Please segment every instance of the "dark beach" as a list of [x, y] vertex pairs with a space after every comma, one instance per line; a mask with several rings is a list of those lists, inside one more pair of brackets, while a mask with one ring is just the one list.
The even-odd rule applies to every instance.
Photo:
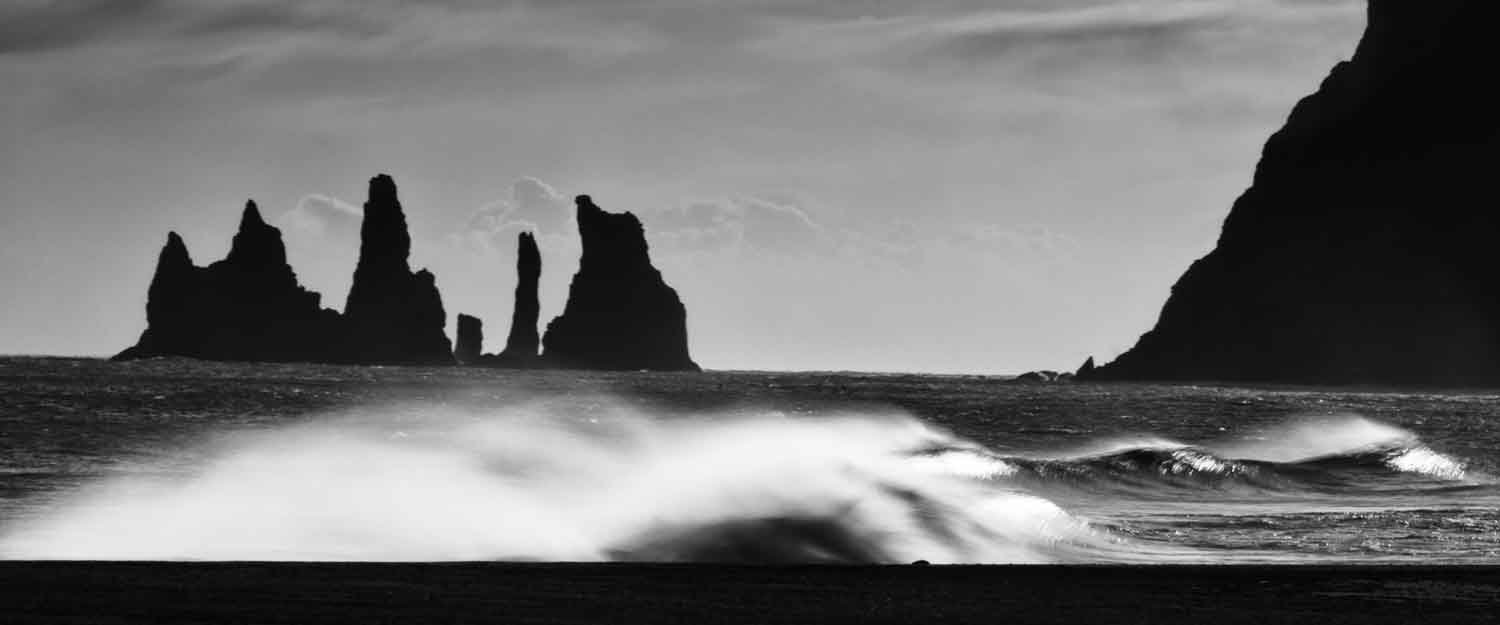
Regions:
[[989, 566], [781, 567], [613, 564], [343, 564], [0, 562], [0, 593], [8, 623], [823, 623], [894, 623], [943, 622], [982, 623], [1420, 623], [1490, 623], [1500, 602], [1500, 567], [1149, 566]]

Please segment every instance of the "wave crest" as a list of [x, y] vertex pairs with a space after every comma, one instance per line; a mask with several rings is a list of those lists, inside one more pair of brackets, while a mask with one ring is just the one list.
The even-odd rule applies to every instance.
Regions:
[[1003, 473], [1003, 463], [924, 453], [934, 449], [978, 449], [975, 445], [906, 417], [865, 415], [795, 420], [772, 414], [695, 421], [651, 419], [624, 413], [605, 419], [583, 419], [542, 406], [483, 417], [402, 413], [285, 430], [222, 446], [208, 465], [175, 479], [143, 478], [114, 481], [88, 490], [51, 516], [0, 537], [0, 554], [10, 558], [261, 560], [481, 560], [903, 563], [921, 559], [937, 562], [1046, 562], [1102, 559], [1119, 539], [1074, 517], [1048, 500], [979, 478]]
[[989, 457], [986, 461], [1013, 468], [1003, 476], [1039, 484], [1131, 489], [1141, 493], [1165, 488], [1218, 489], [1242, 487], [1281, 491], [1378, 489], [1398, 485], [1421, 487], [1425, 481], [1438, 481], [1441, 488], [1473, 478], [1465, 462], [1434, 450], [1409, 431], [1359, 417], [1344, 417], [1288, 424], [1246, 439], [1218, 444], [1190, 445], [1162, 438], [1122, 439], [1093, 444], [1087, 453], [1055, 457]]

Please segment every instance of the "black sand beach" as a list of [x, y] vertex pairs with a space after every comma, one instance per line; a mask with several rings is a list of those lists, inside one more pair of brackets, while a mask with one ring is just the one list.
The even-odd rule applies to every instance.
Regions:
[[0, 595], [7, 623], [832, 623], [1090, 623], [1492, 623], [1500, 603], [1500, 567], [1154, 566], [1000, 566], [774, 567], [614, 564], [366, 564], [0, 562]]

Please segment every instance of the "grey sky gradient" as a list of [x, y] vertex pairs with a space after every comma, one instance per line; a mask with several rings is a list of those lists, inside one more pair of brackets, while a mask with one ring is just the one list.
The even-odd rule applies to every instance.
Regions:
[[357, 249], [358, 208], [370, 175], [395, 175], [414, 231], [414, 262], [435, 270], [451, 317], [461, 311], [485, 318], [489, 336], [504, 337], [509, 316], [516, 231], [535, 228], [544, 247], [543, 319], [558, 312], [576, 264], [570, 196], [589, 192], [603, 208], [641, 214], [659, 267], [688, 305], [693, 356], [709, 368], [840, 369], [999, 373], [1076, 366], [1087, 354], [1111, 358], [1150, 326], [1175, 277], [1213, 244], [1220, 221], [1250, 178], [1262, 142], [1337, 61], [1350, 55], [1364, 23], [1361, 0], [537, 0], [528, 2], [345, 0], [12, 0], [0, 6], [0, 279], [6, 301], [0, 353], [108, 354], [133, 342], [144, 323], [144, 295], [166, 231], [180, 231], [200, 265], [223, 256], [245, 199], [254, 198], [286, 234], [294, 268], [334, 308], [343, 302]]

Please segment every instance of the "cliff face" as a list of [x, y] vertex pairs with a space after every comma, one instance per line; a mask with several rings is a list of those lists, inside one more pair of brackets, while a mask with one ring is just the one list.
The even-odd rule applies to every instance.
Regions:
[[537, 328], [540, 308], [538, 289], [542, 267], [540, 253], [534, 237], [530, 232], [523, 232], [518, 236], [517, 281], [514, 296], [514, 305], [510, 330], [505, 349], [499, 356], [502, 361], [512, 363], [528, 363], [538, 358], [540, 341]]
[[253, 201], [246, 206], [228, 257], [205, 268], [195, 267], [181, 238], [172, 232], [162, 251], [147, 298], [148, 327], [137, 344], [116, 356], [123, 359], [156, 356], [181, 356], [221, 360], [288, 361], [324, 360], [330, 356], [331, 338], [338, 332], [338, 314], [320, 307], [320, 296], [301, 287], [287, 260], [280, 231], [265, 222]]
[[573, 368], [616, 370], [698, 370], [688, 354], [685, 308], [676, 294], [651, 264], [641, 222], [631, 213], [614, 214], [603, 211], [586, 196], [577, 196], [577, 219], [583, 250], [578, 273], [573, 278], [564, 312], [549, 324], [543, 342], [545, 360], [552, 365]]
[[345, 360], [364, 363], [413, 364], [452, 364], [451, 344], [443, 332], [446, 316], [433, 274], [425, 270], [412, 272], [408, 263], [411, 242], [395, 183], [389, 176], [379, 175], [371, 180], [361, 230], [360, 254], [345, 308], [345, 335], [342, 352]]
[[1089, 376], [1098, 379], [1255, 381], [1310, 383], [1490, 384], [1500, 381], [1500, 268], [1490, 250], [1500, 234], [1500, 213], [1494, 209], [1492, 174], [1495, 150], [1500, 149], [1500, 104], [1486, 80], [1495, 65], [1488, 32], [1500, 19], [1500, 4], [1489, 0], [1371, 0], [1367, 32], [1352, 59], [1337, 66], [1316, 93], [1297, 104], [1285, 126], [1268, 141], [1250, 189], [1233, 206], [1215, 250], [1192, 265], [1175, 286], [1157, 324], [1128, 352]]

